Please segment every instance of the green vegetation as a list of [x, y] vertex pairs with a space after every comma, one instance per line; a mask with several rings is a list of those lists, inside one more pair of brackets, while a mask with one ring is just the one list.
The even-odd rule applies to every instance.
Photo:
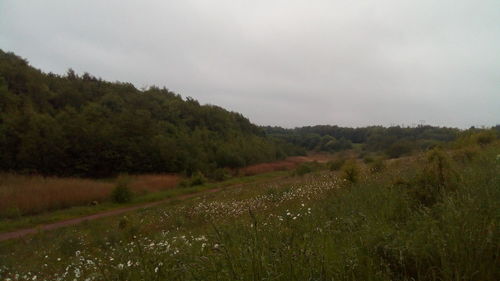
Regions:
[[3, 262], [0, 272], [0, 278], [14, 278], [17, 273], [22, 279], [61, 280], [271, 280], [499, 280], [500, 269], [497, 265], [500, 254], [500, 236], [498, 207], [500, 203], [500, 160], [500, 142], [494, 141], [485, 145], [474, 144], [475, 156], [467, 161], [460, 156], [464, 147], [449, 147], [430, 151], [424, 154], [385, 163], [386, 169], [375, 175], [362, 163], [346, 162], [343, 169], [351, 165], [358, 165], [358, 179], [348, 185], [333, 172], [323, 171], [273, 182], [230, 189], [195, 200], [175, 203], [131, 214], [121, 219], [111, 218], [87, 223], [78, 227], [37, 234], [27, 240], [0, 242], [0, 258]]
[[182, 97], [164, 88], [152, 87], [146, 90], [139, 90], [129, 83], [111, 82], [104, 81], [87, 73], [80, 75], [71, 70], [64, 76], [43, 73], [29, 66], [26, 61], [11, 53], [0, 51], [0, 171], [15, 171], [21, 173], [37, 173], [45, 175], [97, 177], [107, 177], [123, 173], [137, 174], [152, 173], [183, 172], [189, 176], [197, 171], [210, 174], [219, 168], [237, 168], [252, 164], [284, 158], [296, 150], [291, 144], [281, 144], [265, 137], [263, 131], [240, 114], [228, 111], [213, 105], [200, 105], [195, 99]]
[[[317, 151], [336, 152], [348, 149], [355, 148], [359, 144], [363, 144], [362, 148], [363, 152], [383, 152], [391, 158], [395, 158], [431, 148], [439, 144], [455, 140], [461, 133], [460, 129], [434, 127], [430, 126], [406, 127], [395, 126], [386, 128], [381, 126], [375, 126], [356, 128], [352, 128], [324, 125], [320, 125], [289, 129], [285, 129], [278, 127], [263, 127], [264, 131], [270, 136], [303, 148], [309, 151]], [[475, 133], [476, 129], [471, 128], [470, 131]]]
[[357, 163], [353, 160], [350, 160], [345, 162], [341, 169], [341, 177], [346, 181], [352, 184], [358, 182], [360, 174], [360, 169]]
[[132, 197], [132, 193], [130, 189], [127, 184], [123, 183], [118, 183], [116, 187], [114, 188], [112, 192], [112, 196], [113, 202], [122, 204], [124, 203], [128, 203], [131, 201]]

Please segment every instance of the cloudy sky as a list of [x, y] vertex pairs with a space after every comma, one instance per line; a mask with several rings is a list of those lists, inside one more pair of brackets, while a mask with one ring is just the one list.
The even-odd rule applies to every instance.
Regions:
[[351, 126], [402, 124], [410, 125], [422, 122], [433, 125], [465, 127], [483, 125], [490, 126], [500, 123], [500, 0], [352, 0], [348, 1], [292, 0], [225, 0], [166, 0], [160, 1], [104, 0], [0, 0], [0, 49], [11, 51], [25, 58], [34, 66], [47, 72], [64, 73], [70, 67], [80, 73], [87, 72], [107, 80], [132, 82], [139, 88], [153, 85], [164, 86], [184, 96], [191, 96], [203, 103], [215, 104], [243, 114], [255, 123], [262, 125], [279, 125], [289, 127], [317, 124], [332, 124]]

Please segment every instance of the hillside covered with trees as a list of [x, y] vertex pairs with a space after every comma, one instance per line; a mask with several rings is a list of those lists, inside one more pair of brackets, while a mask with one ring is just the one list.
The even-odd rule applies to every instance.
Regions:
[[263, 131], [239, 113], [231, 112], [214, 105], [203, 105], [191, 98], [183, 98], [165, 88], [151, 87], [146, 90], [138, 90], [130, 83], [108, 82], [87, 73], [79, 75], [70, 69], [65, 76], [42, 72], [30, 66], [27, 61], [15, 55], [0, 50], [0, 170], [65, 176], [69, 175], [103, 177], [119, 173], [182, 172], [189, 174], [198, 171], [209, 174], [222, 167], [237, 168], [246, 165], [283, 158], [294, 150], [292, 146], [278, 143], [266, 138]]

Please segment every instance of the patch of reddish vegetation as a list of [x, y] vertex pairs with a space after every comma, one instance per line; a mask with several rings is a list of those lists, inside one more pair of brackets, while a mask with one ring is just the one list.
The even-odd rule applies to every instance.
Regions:
[[175, 188], [182, 179], [179, 175], [173, 174], [146, 174], [134, 176], [132, 182], [131, 180], [130, 186], [131, 190], [136, 193], [144, 193], [155, 192]]
[[247, 176], [265, 173], [277, 171], [291, 170], [298, 166], [300, 163], [318, 161], [316, 162], [324, 163], [330, 160], [331, 156], [324, 154], [312, 154], [314, 155], [289, 157], [285, 159], [286, 160], [258, 164], [252, 165], [239, 169], [238, 173], [241, 175]]
[[0, 174], [0, 216], [13, 216], [37, 213], [74, 206], [87, 204], [95, 200], [104, 200], [109, 198], [114, 185], [111, 183], [87, 179], [73, 178], [64, 178], [33, 176], [27, 176], [11, 174]]

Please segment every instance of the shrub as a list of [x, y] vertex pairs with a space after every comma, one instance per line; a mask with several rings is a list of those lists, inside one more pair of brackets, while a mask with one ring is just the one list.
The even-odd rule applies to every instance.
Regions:
[[462, 163], [463, 164], [465, 164], [469, 162], [475, 158], [478, 154], [478, 147], [476, 146], [468, 146], [457, 150], [453, 153], [453, 159]]
[[302, 163], [295, 169], [294, 174], [300, 176], [310, 173], [313, 171], [312, 166], [307, 163]]
[[474, 135], [474, 137], [477, 143], [478, 144], [482, 146], [487, 145], [491, 143], [496, 139], [496, 135], [495, 132], [490, 130], [491, 131], [486, 131], [480, 132]]
[[359, 167], [355, 161], [356, 160], [352, 160], [348, 161], [343, 165], [341, 170], [342, 174], [342, 178], [351, 183], [355, 183], [359, 180], [359, 176], [360, 172]]
[[398, 158], [404, 155], [411, 153], [414, 148], [414, 144], [408, 141], [400, 141], [393, 144], [386, 150], [386, 154], [391, 158]]
[[337, 158], [337, 159], [329, 161], [327, 164], [328, 169], [331, 171], [336, 171], [340, 169], [345, 162], [347, 160], [344, 158]]
[[367, 164], [373, 163], [375, 160], [372, 156], [368, 155], [364, 155], [362, 158], [364, 163]]
[[370, 171], [373, 173], [379, 173], [385, 170], [385, 163], [383, 159], [384, 158], [378, 157], [376, 158], [374, 158], [370, 165]]
[[123, 203], [127, 203], [131, 201], [132, 197], [132, 193], [130, 189], [127, 184], [123, 182], [119, 182], [113, 190], [112, 193], [112, 198], [114, 202], [122, 204]]
[[216, 181], [223, 181], [229, 178], [230, 178], [230, 174], [227, 170], [222, 168], [218, 168], [212, 173], [211, 178]]
[[195, 186], [204, 184], [206, 182], [206, 178], [205, 177], [201, 172], [197, 171], [191, 177], [190, 182], [190, 186]]
[[431, 205], [439, 201], [443, 194], [447, 192], [452, 191], [455, 189], [458, 179], [458, 175], [451, 166], [451, 162], [448, 156], [440, 149], [436, 148], [428, 152], [427, 158], [424, 167], [417, 176], [415, 185], [413, 188], [413, 194], [419, 202], [425, 205]]

